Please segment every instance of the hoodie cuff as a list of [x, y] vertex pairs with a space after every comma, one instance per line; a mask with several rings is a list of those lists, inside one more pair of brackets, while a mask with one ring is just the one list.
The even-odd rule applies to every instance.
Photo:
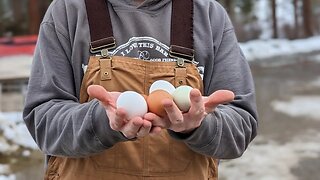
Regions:
[[100, 105], [99, 101], [95, 101], [93, 106], [92, 117], [92, 126], [94, 134], [96, 138], [101, 144], [107, 148], [111, 147], [118, 142], [125, 141], [130, 140], [124, 136], [120, 131], [116, 131], [110, 128], [109, 121], [106, 111], [102, 105]]

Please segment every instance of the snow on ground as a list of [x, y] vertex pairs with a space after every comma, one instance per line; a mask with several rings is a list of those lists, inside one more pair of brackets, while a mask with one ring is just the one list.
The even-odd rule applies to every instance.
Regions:
[[254, 40], [244, 43], [240, 43], [240, 46], [248, 61], [260, 60], [267, 59], [278, 56], [288, 56], [298, 54], [310, 53], [316, 51], [320, 51], [320, 36], [314, 36], [314, 37], [303, 39], [294, 40], [282, 39]]
[[0, 112], [0, 135], [3, 134], [0, 137], [0, 152], [8, 154], [17, 150], [20, 146], [24, 148], [33, 149], [37, 149], [38, 147], [37, 146], [31, 137], [22, 119], [22, 114], [21, 112], [17, 112], [3, 113]]
[[0, 175], [0, 180], [16, 180], [16, 176], [12, 174], [7, 176]]
[[10, 171], [10, 167], [11, 166], [7, 165], [0, 164], [0, 180], [13, 180], [17, 179], [15, 177], [15, 175], [11, 175], [5, 176], [7, 175], [1, 175], [4, 174], [9, 174], [11, 170]]
[[292, 174], [291, 169], [299, 166], [299, 161], [303, 158], [318, 158], [320, 151], [320, 145], [319, 143], [320, 133], [311, 131], [305, 133], [305, 136], [297, 138], [293, 141], [282, 144], [277, 143], [272, 141], [267, 142], [260, 137], [257, 137], [241, 158], [235, 159], [231, 161], [222, 161], [220, 165], [220, 178], [227, 180], [237, 180], [241, 179], [250, 180], [274, 180], [278, 179], [293, 180], [297, 180], [297, 178]]
[[[30, 155], [30, 151], [27, 149], [33, 150], [37, 149], [37, 146], [33, 140], [26, 127], [22, 119], [22, 112], [14, 112], [4, 113], [0, 112], [0, 154], [9, 156], [12, 154], [17, 153], [19, 149], [26, 149], [21, 152], [21, 156], [25, 157]], [[10, 165], [6, 164], [0, 164], [0, 180], [16, 180], [16, 175], [11, 173]]]
[[7, 165], [0, 164], [0, 174], [4, 174], [10, 171], [10, 167], [11, 166]]
[[273, 108], [277, 111], [284, 113], [292, 117], [295, 117], [304, 116], [312, 118], [312, 119], [320, 121], [320, 115], [319, 117], [320, 107], [320, 96], [294, 96], [288, 101], [273, 101], [271, 104]]

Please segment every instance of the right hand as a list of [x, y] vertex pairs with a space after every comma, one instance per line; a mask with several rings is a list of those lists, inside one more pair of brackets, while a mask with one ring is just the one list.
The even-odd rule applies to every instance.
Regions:
[[220, 104], [224, 104], [233, 101], [235, 96], [233, 92], [228, 90], [218, 90], [213, 93], [207, 97], [202, 96], [200, 91], [197, 89], [193, 89], [190, 93], [190, 104], [191, 106], [188, 112], [182, 112], [174, 102], [172, 99], [163, 99], [162, 104], [167, 113], [167, 117], [161, 117], [153, 113], [148, 113], [143, 117], [152, 122], [154, 126], [157, 126], [177, 132], [183, 133], [187, 133], [191, 132], [200, 126], [205, 117], [210, 113], [214, 112], [216, 107]]
[[109, 92], [99, 85], [90, 85], [87, 90], [88, 94], [92, 97], [98, 99], [105, 109], [109, 120], [109, 124], [111, 128], [116, 131], [120, 131], [126, 138], [131, 139], [137, 137], [143, 137], [149, 134], [158, 134], [162, 131], [160, 127], [153, 127], [151, 122], [147, 120], [140, 117], [135, 117], [131, 119], [127, 119], [127, 114], [125, 110], [120, 108], [118, 110], [116, 107], [116, 101], [121, 93], [119, 92]]

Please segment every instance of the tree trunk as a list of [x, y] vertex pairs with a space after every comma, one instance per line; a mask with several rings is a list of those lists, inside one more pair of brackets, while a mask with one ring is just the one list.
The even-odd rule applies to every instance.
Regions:
[[14, 17], [14, 21], [16, 22], [20, 22], [21, 20], [22, 15], [21, 10], [21, 4], [19, 0], [11, 0], [12, 5], [12, 9]]
[[312, 14], [313, 16], [312, 9], [312, 1], [310, 0], [303, 0], [303, 15], [304, 27], [305, 37], [309, 37], [313, 35], [314, 33], [313, 34]]
[[41, 21], [42, 19], [45, 14], [45, 13], [51, 2], [51, 0], [38, 0], [39, 6], [39, 10], [40, 14], [39, 12], [40, 17]]
[[37, 0], [28, 0], [28, 6], [29, 22], [29, 33], [32, 34], [37, 34], [39, 29], [40, 21], [40, 15], [39, 6], [39, 1]]
[[235, 12], [234, 11], [233, 0], [225, 0], [225, 3], [226, 9], [228, 13], [231, 20], [232, 21], [234, 21], [235, 15], [234, 16]]
[[272, 10], [272, 14], [273, 30], [273, 38], [278, 38], [278, 29], [277, 25], [278, 26], [277, 22], [277, 18], [276, 5], [276, 0], [272, 0], [271, 2]]
[[293, 0], [294, 10], [294, 29], [295, 27], [294, 34], [295, 38], [298, 38], [299, 36], [299, 32], [298, 17], [298, 0]]

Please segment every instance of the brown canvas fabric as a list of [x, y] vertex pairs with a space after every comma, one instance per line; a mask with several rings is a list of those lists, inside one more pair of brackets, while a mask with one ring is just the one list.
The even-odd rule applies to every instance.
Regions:
[[[165, 130], [158, 136], [147, 136], [133, 141], [121, 142], [108, 149], [101, 153], [83, 158], [75, 158], [51, 157], [49, 161], [45, 179], [82, 180], [94, 179], [95, 180], [106, 180], [110, 179], [123, 180], [168, 180], [172, 179], [177, 180], [198, 180], [217, 179], [217, 161], [193, 151], [182, 142], [172, 139]], [[86, 91], [88, 86], [94, 84], [102, 85], [107, 91], [118, 91], [133, 90], [142, 94], [148, 94], [149, 87], [154, 81], [162, 79], [170, 82], [176, 87], [182, 85], [189, 85], [202, 91], [203, 87], [202, 81], [197, 69], [192, 63], [185, 63], [183, 67], [177, 66], [177, 62], [154, 62], [146, 61], [125, 57], [115, 56], [111, 58], [101, 58], [97, 56], [92, 56], [89, 61], [88, 67], [84, 76], [81, 89], [80, 101], [83, 103], [91, 100]]]

